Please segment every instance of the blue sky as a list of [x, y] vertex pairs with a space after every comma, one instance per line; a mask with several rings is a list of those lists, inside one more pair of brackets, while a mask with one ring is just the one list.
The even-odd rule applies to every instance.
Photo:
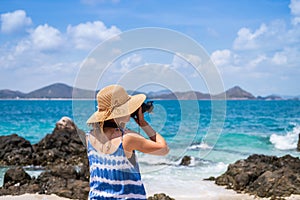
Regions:
[[[223, 80], [225, 89], [238, 85], [256, 95], [280, 94], [285, 95], [300, 95], [299, 79], [300, 75], [300, 0], [294, 0], [229, 0], [161, 1], [155, 0], [149, 1], [95, 0], [70, 0], [60, 1], [46, 0], [42, 1], [32, 0], [0, 0], [0, 89], [9, 89], [27, 92], [57, 82], [61, 82], [73, 85], [82, 62], [91, 51], [100, 43], [114, 35], [133, 29], [147, 27], [159, 27], [174, 30], [184, 34], [193, 39], [205, 49], [217, 67]], [[142, 64], [144, 56], [135, 54], [128, 58], [124, 58], [127, 62], [120, 61], [120, 69], [124, 69], [121, 63]], [[196, 80], [190, 81], [194, 90], [203, 90], [203, 84], [198, 84]]]

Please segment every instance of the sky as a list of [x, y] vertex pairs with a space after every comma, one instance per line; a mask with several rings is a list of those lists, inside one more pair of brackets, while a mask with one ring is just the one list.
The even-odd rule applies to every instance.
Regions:
[[[184, 35], [201, 45], [212, 61], [220, 74], [225, 90], [237, 85], [253, 94], [263, 96], [271, 94], [290, 95], [300, 95], [299, 79], [300, 75], [300, 0], [223, 0], [196, 0], [182, 1], [134, 0], [130, 1], [116, 0], [67, 0], [61, 1], [45, 0], [41, 1], [35, 0], [0, 0], [0, 89], [8, 89], [28, 92], [58, 82], [73, 86], [84, 61], [98, 45], [117, 35], [133, 30], [148, 27], [154, 27], [172, 30]], [[168, 66], [171, 66], [188, 79], [192, 89], [200, 91], [205, 90], [205, 80], [195, 76], [175, 57], [178, 52], [159, 54], [148, 50], [143, 52], [135, 52], [119, 58], [112, 66], [124, 74], [129, 73], [130, 69], [151, 62], [159, 57], [166, 62], [162, 57], [169, 57]], [[112, 77], [115, 70], [111, 69]]]

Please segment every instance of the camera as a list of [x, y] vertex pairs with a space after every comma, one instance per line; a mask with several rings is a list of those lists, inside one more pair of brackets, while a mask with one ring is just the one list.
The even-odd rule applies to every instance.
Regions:
[[[151, 113], [154, 107], [153, 105], [153, 101], [149, 101], [145, 103], [144, 102], [141, 106], [142, 110], [142, 113], [148, 112]], [[135, 118], [136, 117], [138, 116], [138, 109], [133, 113], [132, 112], [131, 117]]]

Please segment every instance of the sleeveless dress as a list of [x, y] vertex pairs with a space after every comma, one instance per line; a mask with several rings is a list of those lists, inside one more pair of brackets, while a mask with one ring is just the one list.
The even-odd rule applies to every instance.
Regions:
[[126, 200], [124, 199], [133, 200], [146, 200], [146, 195], [144, 186], [142, 182], [138, 164], [135, 160], [135, 155], [133, 151], [134, 161], [130, 162], [126, 156], [123, 147], [122, 142], [122, 138], [119, 146], [115, 152], [111, 154], [105, 154], [97, 151], [92, 145], [89, 139], [89, 134], [88, 139], [87, 150], [90, 169], [90, 185], [89, 200]]

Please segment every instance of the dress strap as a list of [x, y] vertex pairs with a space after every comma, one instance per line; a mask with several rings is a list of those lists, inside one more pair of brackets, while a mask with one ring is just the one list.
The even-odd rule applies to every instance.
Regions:
[[88, 148], [90, 145], [90, 135], [91, 135], [93, 130], [91, 130], [87, 132], [85, 136], [86, 136], [85, 140], [86, 138], [86, 147]]
[[123, 128], [119, 128], [120, 132], [121, 130], [122, 135], [121, 139], [123, 142], [123, 137], [125, 133], [125, 130]]

